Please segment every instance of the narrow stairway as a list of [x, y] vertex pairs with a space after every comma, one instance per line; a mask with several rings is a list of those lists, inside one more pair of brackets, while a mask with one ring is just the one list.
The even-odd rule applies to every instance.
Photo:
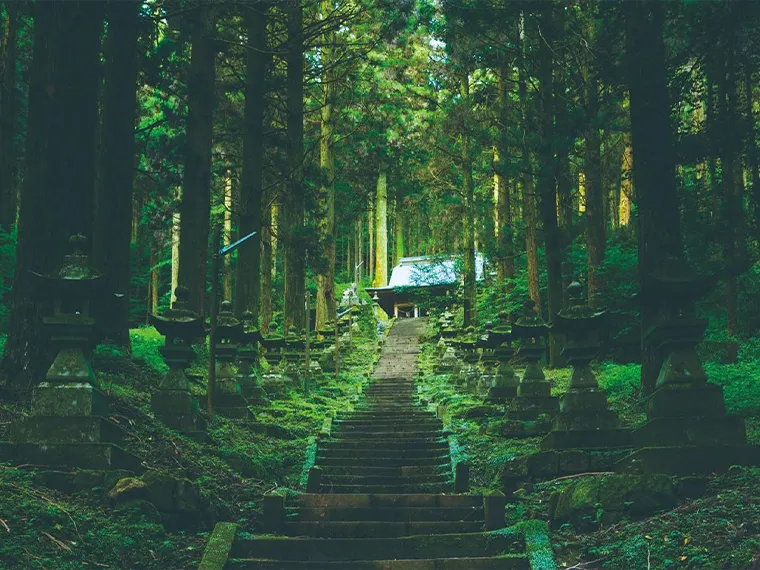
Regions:
[[361, 409], [341, 414], [333, 423], [331, 439], [320, 442], [316, 462], [321, 474], [319, 493], [302, 494], [288, 501], [283, 536], [236, 539], [228, 567], [239, 569], [262, 569], [443, 570], [528, 569], [522, 536], [485, 532], [484, 497], [453, 493], [454, 485], [448, 441], [439, 418], [419, 406], [414, 379], [421, 336], [425, 326], [425, 319], [402, 319], [395, 323], [389, 334]]

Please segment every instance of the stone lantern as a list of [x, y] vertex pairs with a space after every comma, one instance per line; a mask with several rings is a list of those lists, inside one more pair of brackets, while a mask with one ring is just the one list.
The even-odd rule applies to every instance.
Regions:
[[302, 379], [301, 363], [303, 356], [303, 350], [305, 346], [305, 340], [299, 335], [295, 326], [291, 326], [285, 339], [285, 349], [283, 353], [283, 359], [282, 374], [286, 382], [288, 382], [293, 386], [300, 386]]
[[327, 321], [323, 327], [317, 331], [323, 338], [320, 346], [322, 353], [319, 357], [319, 364], [324, 373], [334, 373], [336, 365], [335, 354], [335, 345], [334, 338], [335, 336], [334, 321]]
[[252, 312], [247, 310], [242, 314], [241, 319], [244, 331], [241, 343], [238, 349], [238, 382], [241, 388], [241, 393], [249, 403], [262, 403], [267, 400], [260, 381], [261, 373], [259, 361], [259, 343], [261, 335], [254, 321]]
[[721, 386], [710, 383], [696, 353], [696, 346], [702, 340], [707, 322], [696, 317], [695, 303], [713, 288], [716, 278], [695, 275], [682, 258], [670, 258], [658, 272], [644, 276], [639, 299], [643, 305], [658, 309], [662, 319], [646, 332], [648, 339], [665, 357], [658, 376], [655, 389], [647, 403], [647, 422], [633, 432], [634, 445], [641, 448], [618, 462], [615, 469], [648, 472], [660, 472], [681, 475], [719, 472], [735, 464], [760, 464], [760, 447], [747, 445], [744, 421], [741, 417], [727, 416]]
[[549, 328], [545, 322], [535, 310], [535, 302], [531, 299], [527, 299], [524, 303], [520, 316], [512, 326], [513, 335], [521, 340], [517, 355], [526, 361], [526, 368], [517, 390], [517, 397], [513, 400], [506, 416], [511, 420], [534, 421], [543, 415], [552, 418], [558, 413], [559, 405], [558, 399], [551, 395], [551, 384], [546, 379], [541, 366], [541, 360], [544, 356], [546, 351], [545, 339], [549, 333]]
[[510, 362], [516, 352], [511, 345], [512, 337], [512, 328], [508, 321], [508, 316], [506, 312], [501, 312], [499, 322], [490, 332], [489, 341], [493, 346], [493, 355], [497, 363], [497, 367], [493, 382], [488, 391], [486, 402], [505, 404], [510, 401], [516, 396], [519, 378], [512, 367]]
[[74, 252], [65, 256], [59, 271], [50, 275], [40, 275], [42, 289], [53, 299], [53, 314], [42, 319], [43, 328], [57, 354], [44, 379], [34, 391], [30, 416], [16, 421], [11, 427], [10, 437], [14, 443], [0, 445], [0, 459], [38, 464], [75, 467], [91, 469], [119, 469], [140, 470], [140, 461], [117, 446], [123, 439], [123, 429], [110, 419], [110, 409], [107, 397], [99, 388], [87, 355], [96, 343], [96, 322], [91, 313], [91, 301], [102, 293], [104, 284], [103, 275], [89, 265], [89, 258], [83, 251], [87, 240], [84, 236], [76, 235], [69, 240]]
[[270, 397], [275, 397], [284, 393], [285, 388], [284, 384], [285, 380], [280, 371], [282, 363], [282, 350], [285, 340], [282, 336], [261, 336], [260, 343], [265, 350], [264, 357], [268, 367], [267, 371], [263, 374], [261, 384], [266, 394]]
[[245, 418], [249, 417], [248, 403], [243, 396], [236, 368], [234, 363], [237, 358], [239, 344], [244, 340], [245, 334], [242, 322], [234, 316], [232, 303], [228, 300], [221, 302], [216, 329], [216, 338], [212, 340], [216, 361], [215, 373], [216, 377], [216, 391], [214, 395], [215, 408], [222, 415], [235, 418]]
[[566, 335], [566, 344], [562, 353], [573, 369], [567, 392], [561, 397], [560, 412], [554, 420], [552, 432], [543, 440], [542, 447], [552, 449], [611, 448], [629, 446], [631, 442], [630, 430], [617, 429], [617, 414], [608, 409], [606, 392], [600, 388], [595, 374], [590, 364], [598, 355], [600, 348], [599, 334], [606, 312], [596, 310], [585, 303], [582, 297], [583, 287], [578, 281], [573, 281], [567, 288], [569, 306], [558, 313], [553, 328]]
[[201, 316], [188, 308], [189, 289], [180, 285], [175, 291], [176, 298], [171, 308], [158, 315], [150, 315], [150, 321], [160, 334], [165, 335], [165, 344], [158, 350], [170, 370], [161, 380], [157, 391], [152, 394], [151, 407], [156, 417], [171, 428], [197, 439], [205, 439], [205, 422], [198, 412], [199, 408], [198, 402], [190, 394], [188, 378], [185, 372], [196, 356], [192, 347], [192, 340], [205, 337], [206, 333]]

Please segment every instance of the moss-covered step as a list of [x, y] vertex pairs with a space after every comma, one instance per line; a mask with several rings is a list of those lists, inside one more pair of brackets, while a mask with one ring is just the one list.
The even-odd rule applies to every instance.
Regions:
[[506, 555], [497, 557], [464, 557], [448, 559], [413, 559], [409, 560], [387, 559], [368, 561], [302, 562], [283, 562], [278, 560], [264, 559], [234, 559], [229, 562], [227, 568], [231, 570], [527, 570], [531, 568], [527, 557], [523, 555]]
[[511, 553], [515, 554], [524, 552], [524, 538], [520, 534], [516, 533], [471, 533], [400, 537], [396, 538], [367, 538], [357, 539], [339, 538], [328, 540], [317, 538], [283, 537], [255, 537], [251, 539], [236, 539], [231, 555], [236, 558], [266, 558], [287, 561], [328, 561], [385, 560], [391, 552], [395, 558], [410, 559], [474, 557], [494, 556]]
[[303, 507], [357, 508], [372, 507], [428, 507], [451, 508], [482, 507], [482, 497], [474, 495], [453, 495], [421, 493], [409, 494], [384, 494], [380, 495], [370, 494], [348, 495], [318, 494], [304, 493], [294, 497], [293, 504]]
[[322, 538], [389, 538], [422, 535], [461, 533], [471, 533], [483, 531], [483, 521], [376, 521], [371, 519], [362, 521], [302, 521], [286, 522], [285, 529], [285, 534], [292, 536], [304, 536]]
[[621, 428], [614, 429], [592, 429], [560, 431], [552, 431], [542, 440], [541, 445], [542, 449], [556, 449], [561, 450], [595, 448], [624, 448], [633, 446], [632, 430]]
[[480, 521], [482, 526], [484, 514], [482, 505], [478, 506], [458, 507], [357, 507], [353, 508], [331, 507], [316, 507], [312, 508], [298, 507], [287, 507], [286, 514], [288, 520], [309, 521], [360, 521], [364, 520], [375, 521], [407, 522], [414, 521]]
[[134, 472], [143, 472], [141, 462], [139, 458], [110, 443], [57, 443], [45, 444], [0, 442], [0, 462], [8, 462], [102, 470], [115, 470], [122, 469]]

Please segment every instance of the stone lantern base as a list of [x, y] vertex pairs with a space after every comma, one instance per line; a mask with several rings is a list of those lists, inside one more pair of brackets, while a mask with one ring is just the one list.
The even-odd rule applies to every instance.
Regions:
[[10, 435], [11, 443], [0, 443], [0, 460], [99, 470], [124, 469], [137, 472], [141, 471], [140, 460], [117, 446], [123, 439], [123, 429], [107, 417], [109, 410], [106, 396], [97, 388], [87, 382], [77, 383], [42, 382], [34, 392], [32, 404], [32, 415], [18, 420], [11, 426]]
[[721, 387], [706, 382], [697, 384], [683, 383], [672, 383], [661, 386], [651, 395], [647, 408], [648, 421], [633, 432], [633, 443], [640, 448], [618, 462], [615, 469], [622, 471], [655, 472], [681, 475], [710, 473], [722, 471], [734, 464], [749, 465], [760, 465], [760, 446], [747, 445], [744, 419], [726, 415]]

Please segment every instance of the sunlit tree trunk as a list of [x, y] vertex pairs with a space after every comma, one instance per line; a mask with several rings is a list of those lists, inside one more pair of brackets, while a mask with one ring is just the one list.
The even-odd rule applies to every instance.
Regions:
[[499, 131], [497, 135], [497, 142], [494, 146], [494, 189], [495, 215], [494, 224], [499, 254], [499, 259], [497, 267], [497, 276], [500, 281], [514, 277], [515, 269], [510, 191], [506, 172], [507, 168], [506, 160], [509, 155], [508, 142], [508, 122], [509, 112], [508, 83], [511, 72], [506, 62], [502, 62], [497, 71], [498, 87], [498, 97]]
[[374, 197], [370, 196], [368, 200], [368, 227], [369, 249], [367, 274], [372, 282], [375, 274], [375, 222], [374, 201]]
[[301, 330], [305, 325], [304, 297], [305, 293], [305, 253], [302, 235], [304, 224], [303, 129], [304, 73], [303, 18], [303, 8], [301, 0], [297, 0], [287, 7], [287, 29], [288, 35], [286, 60], [287, 68], [287, 77], [286, 81], [287, 97], [288, 179], [287, 190], [283, 198], [282, 222], [279, 226], [279, 234], [283, 239], [285, 261], [284, 296], [284, 331], [288, 331], [292, 325]]
[[262, 298], [262, 280], [266, 279], [261, 260], [262, 248], [271, 247], [265, 240], [262, 230], [263, 172], [264, 162], [264, 114], [266, 102], [265, 74], [268, 60], [266, 35], [269, 3], [259, 2], [244, 7], [244, 16], [249, 47], [246, 52], [246, 76], [243, 127], [243, 159], [240, 185], [239, 224], [239, 235], [243, 237], [254, 231], [258, 234], [241, 245], [238, 250], [235, 285], [235, 312], [239, 317], [245, 310], [252, 312], [254, 322], [258, 322]]
[[[224, 179], [224, 211], [223, 222], [222, 245], [227, 246], [231, 244], [236, 238], [233, 234], [233, 172], [228, 170]], [[223, 285], [222, 294], [224, 300], [232, 300], [232, 287], [233, 283], [232, 276], [232, 257], [227, 255], [222, 258], [223, 266]]]
[[[462, 123], [461, 140], [461, 158], [462, 188], [464, 199], [464, 233], [463, 237], [464, 279], [464, 326], [466, 327], [476, 322], [476, 278], [475, 255], [475, 226], [474, 203], [474, 187], [472, 175], [472, 153], [469, 128], [470, 124]], [[466, 72], [460, 78], [460, 96], [465, 104], [470, 105], [470, 95], [469, 76]]]
[[525, 60], [526, 41], [523, 14], [520, 21], [520, 56], [519, 95], [521, 107], [522, 173], [522, 194], [523, 216], [525, 231], [529, 297], [535, 302], [537, 310], [541, 311], [541, 303], [538, 260], [537, 227], [537, 209], [530, 147], [527, 141], [528, 135], [528, 108], [527, 83]]
[[[170, 301], [173, 303], [176, 299], [175, 293], [176, 289], [179, 285], [179, 247], [181, 236], [180, 229], [181, 225], [179, 212], [177, 209], [172, 216], [172, 234], [171, 239], [172, 249], [171, 272], [171, 294]], [[178, 203], [181, 196], [181, 187], [176, 188], [177, 194], [176, 198]]]
[[190, 289], [189, 307], [204, 315], [206, 294], [208, 245], [210, 229], [211, 172], [215, 78], [215, 27], [214, 8], [209, 3], [192, 8], [188, 15], [192, 45], [188, 84], [188, 106], [183, 194], [180, 206], [181, 224], [179, 282]]
[[[320, 164], [323, 184], [320, 190], [318, 228], [320, 247], [320, 267], [317, 275], [316, 328], [322, 328], [335, 312], [336, 303], [334, 286], [336, 269], [335, 178], [335, 161], [333, 144], [335, 92], [334, 77], [334, 55], [336, 37], [334, 31], [324, 34], [321, 52], [321, 62], [324, 68], [322, 78], [322, 104], [320, 130]], [[321, 9], [324, 19], [331, 13], [333, 2], [329, 0], [321, 0]]]
[[375, 270], [372, 287], [382, 287], [388, 285], [388, 241], [387, 218], [387, 174], [385, 165], [381, 163], [378, 175], [375, 197]]
[[404, 212], [402, 199], [397, 189], [396, 193], [394, 209], [394, 266], [398, 264], [401, 258], [405, 256], [406, 245], [405, 240], [404, 221], [409, 212]]
[[624, 150], [622, 158], [620, 188], [620, 195], [619, 218], [621, 227], [625, 227], [629, 226], [631, 219], [631, 201], [634, 193], [632, 172], [633, 166], [633, 156], [631, 144], [631, 138], [630, 133], [625, 136]]

